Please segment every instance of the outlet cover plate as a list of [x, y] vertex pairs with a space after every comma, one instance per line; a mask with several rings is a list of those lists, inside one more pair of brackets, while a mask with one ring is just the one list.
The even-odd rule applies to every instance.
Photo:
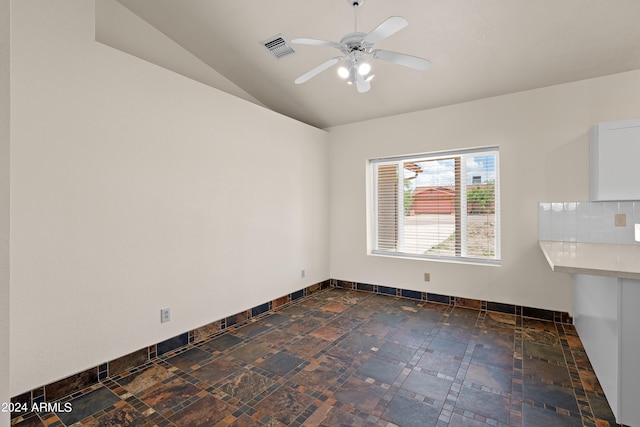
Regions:
[[168, 308], [163, 308], [165, 309], [161, 309], [161, 323], [165, 323], [170, 321], [170, 309]]

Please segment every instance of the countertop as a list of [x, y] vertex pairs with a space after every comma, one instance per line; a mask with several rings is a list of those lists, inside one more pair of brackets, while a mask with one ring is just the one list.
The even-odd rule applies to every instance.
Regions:
[[604, 276], [640, 280], [640, 245], [620, 244], [586, 243], [547, 241], [540, 240], [539, 245], [553, 271], [558, 272]]

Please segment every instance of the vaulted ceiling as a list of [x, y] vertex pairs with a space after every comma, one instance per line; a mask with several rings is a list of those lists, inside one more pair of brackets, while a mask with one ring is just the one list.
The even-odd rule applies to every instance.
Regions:
[[433, 63], [427, 71], [420, 71], [379, 60], [370, 61], [375, 75], [369, 92], [359, 93], [336, 74], [336, 65], [299, 86], [293, 82], [296, 78], [325, 61], [341, 53], [333, 48], [293, 44], [296, 53], [277, 59], [259, 43], [280, 33], [288, 41], [300, 37], [337, 41], [354, 30], [354, 11], [348, 0], [301, 1], [297, 0], [242, 1], [216, 0], [117, 0], [123, 5], [228, 79], [266, 107], [317, 127], [323, 128], [407, 112], [420, 110], [632, 70], [640, 68], [640, 0], [366, 0], [358, 10], [358, 31], [369, 32], [390, 16], [402, 16], [408, 20], [408, 26], [377, 44], [377, 48], [428, 58]]

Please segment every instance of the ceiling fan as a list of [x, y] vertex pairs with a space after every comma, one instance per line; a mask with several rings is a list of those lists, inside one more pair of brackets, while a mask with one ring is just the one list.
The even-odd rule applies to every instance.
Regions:
[[370, 81], [374, 76], [371, 71], [371, 66], [364, 60], [368, 54], [374, 58], [401, 65], [418, 70], [426, 70], [430, 65], [430, 61], [423, 58], [396, 52], [378, 49], [372, 49], [374, 45], [394, 34], [408, 25], [408, 21], [404, 17], [394, 16], [388, 18], [369, 33], [357, 32], [357, 9], [363, 4], [365, 0], [347, 0], [354, 9], [354, 32], [346, 35], [338, 43], [329, 41], [307, 38], [297, 38], [292, 40], [293, 43], [307, 45], [337, 48], [343, 55], [329, 59], [296, 79], [295, 84], [302, 84], [329, 68], [341, 62], [344, 64], [337, 70], [340, 77], [346, 79], [348, 84], [355, 84], [359, 93], [367, 92], [371, 87]]

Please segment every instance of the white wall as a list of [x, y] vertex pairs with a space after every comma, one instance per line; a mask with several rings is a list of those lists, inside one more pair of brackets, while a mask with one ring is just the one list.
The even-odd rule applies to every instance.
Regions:
[[[123, 355], [143, 347], [329, 278], [328, 237], [328, 134], [94, 41], [94, 1], [78, 0], [57, 1], [23, 0], [12, 3], [11, 196], [11, 395], [15, 395]], [[170, 306], [172, 322], [160, 324], [159, 310]], [[300, 279], [300, 269], [306, 269], [306, 278]]]
[[96, 33], [96, 40], [107, 45], [131, 54], [160, 66], [221, 90], [238, 97], [263, 106], [259, 101], [198, 58], [174, 41], [115, 0], [96, 0], [96, 13], [95, 17]]
[[[9, 375], [10, 367], [10, 356], [9, 352], [10, 336], [10, 274], [9, 239], [10, 224], [9, 195], [10, 184], [9, 177], [10, 127], [10, 75], [9, 70], [10, 60], [10, 0], [0, 0], [0, 93], [4, 94], [0, 98], [0, 403], [10, 401]], [[9, 413], [0, 413], [0, 425], [9, 425], [10, 420]]]
[[[537, 213], [539, 201], [588, 200], [588, 130], [598, 122], [640, 117], [640, 71], [627, 73], [540, 89], [446, 107], [342, 126], [330, 129], [331, 205], [331, 278], [393, 286], [409, 289], [556, 310], [572, 312], [571, 276], [551, 271], [538, 247]], [[502, 266], [496, 267], [389, 258], [366, 255], [366, 167], [368, 158], [495, 145], [500, 146], [500, 159], [502, 218]], [[423, 282], [424, 272], [431, 272], [431, 282]]]

